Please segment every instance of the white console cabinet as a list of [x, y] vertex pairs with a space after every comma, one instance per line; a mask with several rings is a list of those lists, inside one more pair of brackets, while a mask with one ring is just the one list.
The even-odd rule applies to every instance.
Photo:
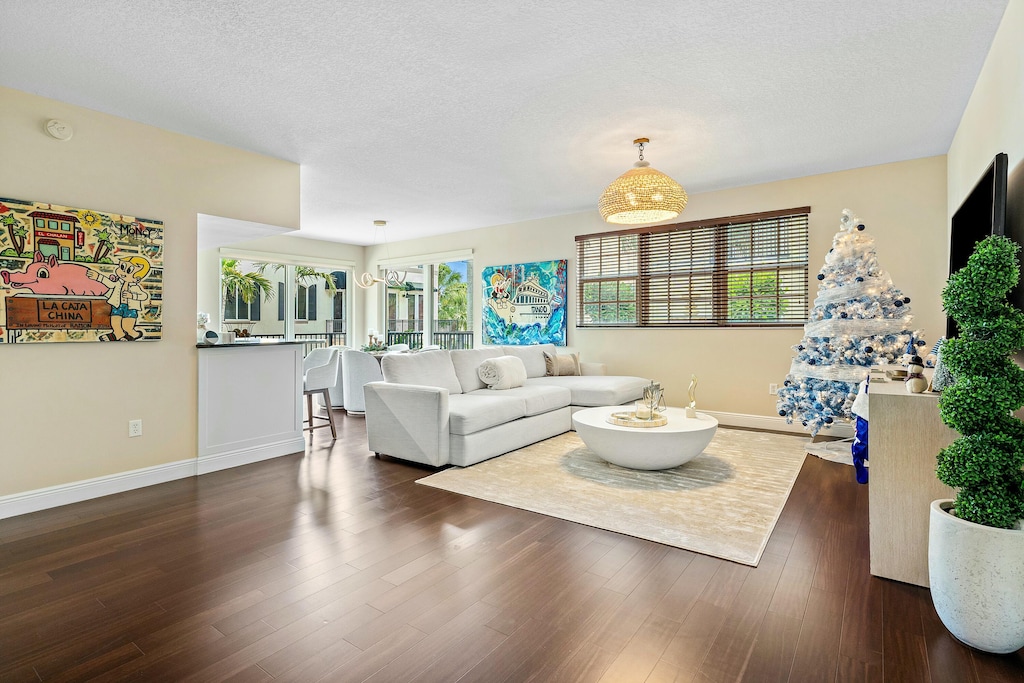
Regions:
[[939, 481], [935, 473], [938, 452], [959, 435], [940, 421], [937, 395], [933, 393], [913, 394], [907, 392], [902, 382], [871, 383], [869, 390], [869, 464], [870, 571], [873, 575], [925, 587], [929, 586], [928, 565], [929, 507], [932, 500], [954, 497], [953, 490]]

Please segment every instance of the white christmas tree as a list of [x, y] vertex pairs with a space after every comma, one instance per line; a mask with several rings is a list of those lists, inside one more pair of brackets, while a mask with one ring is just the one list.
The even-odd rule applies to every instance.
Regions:
[[796, 353], [786, 380], [778, 392], [777, 411], [790, 423], [798, 419], [813, 435], [842, 419], [847, 419], [860, 382], [866, 378], [872, 365], [897, 362], [910, 342], [925, 344], [919, 333], [911, 330], [910, 299], [894, 286], [888, 273], [879, 267], [873, 238], [865, 232], [865, 225], [848, 210], [843, 209], [839, 233], [834, 236], [832, 246], [818, 275], [819, 289], [801, 341], [792, 348]]

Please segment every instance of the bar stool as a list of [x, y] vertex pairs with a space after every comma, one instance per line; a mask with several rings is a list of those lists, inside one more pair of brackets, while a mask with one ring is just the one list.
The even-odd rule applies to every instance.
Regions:
[[[303, 390], [307, 403], [308, 425], [303, 431], [310, 431], [317, 428], [330, 426], [333, 439], [337, 438], [329, 391], [331, 387], [337, 386], [340, 363], [338, 349], [312, 349], [303, 361], [304, 378], [303, 383]], [[322, 394], [327, 417], [323, 418], [313, 414], [313, 394]], [[329, 425], [313, 425], [314, 418], [327, 420]]]
[[338, 350], [339, 370], [337, 384], [329, 389], [329, 393], [332, 407], [340, 409], [344, 409], [344, 392], [343, 379], [345, 371], [343, 351], [350, 347], [339, 345], [328, 347], [328, 348]]

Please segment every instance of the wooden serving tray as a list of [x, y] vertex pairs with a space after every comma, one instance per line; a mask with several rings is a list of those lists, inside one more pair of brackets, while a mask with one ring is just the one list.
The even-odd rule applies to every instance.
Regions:
[[607, 422], [620, 426], [636, 428], [652, 428], [666, 425], [668, 422], [667, 416], [657, 414], [651, 419], [646, 419], [638, 418], [633, 410], [628, 412], [617, 412], [613, 413], [607, 418]]

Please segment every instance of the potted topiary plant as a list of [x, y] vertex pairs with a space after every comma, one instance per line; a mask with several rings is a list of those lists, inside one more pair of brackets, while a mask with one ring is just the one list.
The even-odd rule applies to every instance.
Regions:
[[1024, 404], [1024, 371], [1013, 361], [1012, 354], [1024, 346], [1024, 314], [1005, 299], [1019, 279], [1018, 246], [1006, 237], [992, 236], [978, 243], [966, 266], [950, 276], [942, 296], [945, 311], [959, 324], [960, 335], [943, 345], [943, 358], [955, 381], [945, 389], [939, 403], [942, 420], [961, 435], [938, 455], [937, 478], [957, 490], [957, 499], [933, 501], [930, 513], [929, 558], [930, 587], [936, 611], [947, 628], [959, 640], [981, 650], [998, 653], [1014, 652], [1024, 646], [1024, 423], [1012, 414]]

